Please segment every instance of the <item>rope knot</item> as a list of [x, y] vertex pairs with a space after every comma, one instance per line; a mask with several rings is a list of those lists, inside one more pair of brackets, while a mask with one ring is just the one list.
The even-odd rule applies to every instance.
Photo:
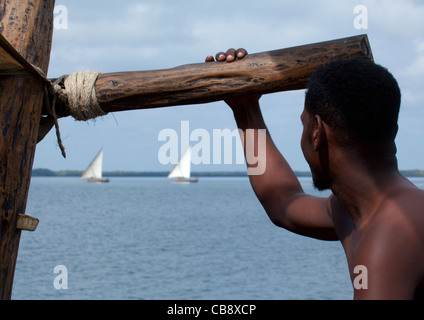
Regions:
[[[83, 71], [60, 77], [54, 83], [50, 83], [48, 91], [52, 96], [52, 102], [49, 101], [48, 94], [46, 94], [46, 108], [49, 114], [49, 118], [47, 120], [47, 125], [54, 125], [56, 129], [56, 133], [59, 146], [64, 157], [66, 158], [66, 153], [62, 142], [55, 108], [56, 100], [60, 100], [66, 107], [70, 115], [75, 119], [79, 121], [87, 121], [107, 114], [101, 108], [97, 100], [95, 89], [95, 84], [100, 72], [93, 70], [88, 71]], [[38, 141], [40, 141], [45, 136], [41, 136]], [[43, 134], [47, 134], [48, 130]]]
[[[70, 74], [59, 79], [55, 82], [51, 88], [51, 93], [65, 104], [70, 114], [78, 121], [87, 121], [107, 114], [101, 108], [97, 100], [95, 89], [95, 84], [100, 72], [93, 70], [88, 71], [84, 71]], [[61, 81], [63, 84], [63, 88], [60, 84]]]

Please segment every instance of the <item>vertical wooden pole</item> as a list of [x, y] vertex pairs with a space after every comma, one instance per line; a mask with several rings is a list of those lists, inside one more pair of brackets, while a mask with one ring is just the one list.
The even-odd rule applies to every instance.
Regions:
[[[0, 299], [11, 299], [14, 274], [18, 252], [21, 231], [17, 229], [18, 215], [25, 212], [40, 119], [45, 91], [42, 83], [29, 75], [12, 75], [10, 76], [0, 76], [0, 216], [1, 221], [0, 230]], [[47, 74], [50, 57], [53, 27], [54, 0], [1, 0], [0, 9], [0, 32], [23, 57], [33, 64], [39, 67]]]

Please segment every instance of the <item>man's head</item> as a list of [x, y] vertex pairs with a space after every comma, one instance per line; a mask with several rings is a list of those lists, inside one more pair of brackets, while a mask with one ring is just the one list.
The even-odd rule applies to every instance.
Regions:
[[[339, 147], [350, 153], [358, 156], [365, 161], [374, 153], [391, 153], [389, 154], [381, 154], [381, 157], [395, 157], [396, 149], [394, 141], [397, 133], [397, 124], [400, 106], [401, 96], [400, 90], [396, 80], [386, 69], [370, 61], [363, 59], [352, 59], [332, 62], [328, 65], [317, 70], [311, 77], [306, 94], [305, 105], [305, 111], [311, 119], [319, 119], [331, 129]], [[313, 128], [305, 128], [304, 135]], [[316, 125], [316, 121], [312, 120], [310, 126]], [[316, 173], [324, 176], [326, 172]], [[302, 148], [306, 147], [302, 141]]]

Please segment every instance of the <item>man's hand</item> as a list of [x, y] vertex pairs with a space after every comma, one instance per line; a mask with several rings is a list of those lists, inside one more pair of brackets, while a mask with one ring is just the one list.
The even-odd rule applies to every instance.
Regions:
[[237, 59], [243, 59], [248, 54], [246, 50], [242, 48], [236, 50], [232, 48], [227, 50], [227, 52], [220, 52], [216, 54], [215, 58], [212, 56], [208, 56], [205, 61], [206, 62], [211, 62], [215, 61], [215, 59], [220, 62], [224, 61], [231, 62], [235, 61]]
[[[208, 56], [205, 60], [205, 62], [211, 62], [215, 61], [222, 62], [233, 62], [238, 59], [242, 59], [248, 55], [247, 51], [243, 47], [236, 50], [233, 47], [225, 52], [220, 52], [215, 55], [215, 59], [213, 56]], [[248, 95], [238, 96], [226, 99], [225, 101], [234, 111], [239, 108], [244, 107], [248, 107], [249, 105], [256, 106], [258, 105], [258, 102], [261, 96], [260, 94], [252, 94]]]

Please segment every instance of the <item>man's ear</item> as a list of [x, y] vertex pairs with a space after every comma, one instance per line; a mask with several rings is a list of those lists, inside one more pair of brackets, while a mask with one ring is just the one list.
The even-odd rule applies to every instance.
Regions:
[[314, 118], [315, 124], [314, 122], [313, 137], [314, 150], [317, 151], [324, 145], [327, 143], [327, 137], [326, 133], [325, 124], [322, 119], [320, 115], [315, 115]]

